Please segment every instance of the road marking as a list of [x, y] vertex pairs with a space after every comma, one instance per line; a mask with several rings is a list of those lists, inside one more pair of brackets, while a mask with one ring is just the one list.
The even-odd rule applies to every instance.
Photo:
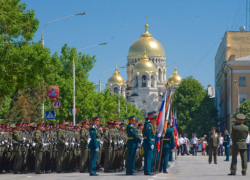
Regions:
[[33, 176], [26, 176], [30, 178], [31, 177]]

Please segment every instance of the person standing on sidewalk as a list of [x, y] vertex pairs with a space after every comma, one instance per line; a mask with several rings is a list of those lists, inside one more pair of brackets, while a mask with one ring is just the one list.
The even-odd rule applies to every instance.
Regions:
[[224, 138], [223, 145], [225, 149], [226, 160], [224, 161], [229, 161], [230, 147], [229, 149], [231, 141], [230, 134], [229, 134], [227, 129], [225, 129], [224, 132]]
[[178, 151], [177, 155], [179, 155], [179, 152], [182, 156], [183, 152], [183, 146], [184, 140], [181, 134], [180, 133], [180, 137], [178, 139]]
[[196, 132], [195, 134], [194, 132], [193, 137], [191, 140], [191, 144], [193, 149], [192, 148], [193, 157], [194, 155], [197, 156], [197, 148], [198, 140], [196, 136]]
[[209, 164], [211, 164], [212, 160], [212, 154], [214, 157], [214, 164], [217, 164], [217, 149], [219, 146], [219, 138], [217, 133], [215, 133], [216, 128], [214, 127], [211, 128], [211, 133], [209, 137], [208, 137], [209, 153]]
[[236, 175], [237, 165], [237, 157], [239, 151], [240, 153], [240, 154], [242, 162], [242, 175], [245, 176], [246, 176], [247, 164], [247, 150], [246, 139], [248, 135], [248, 128], [247, 126], [243, 124], [246, 117], [245, 115], [240, 113], [240, 114], [237, 115], [237, 124], [232, 126], [232, 131], [231, 135], [232, 143], [232, 156], [231, 169], [230, 167], [231, 173], [227, 175]]
[[218, 156], [223, 156], [223, 138], [220, 132], [219, 134], [219, 143], [218, 152]]
[[183, 137], [184, 141], [184, 142], [183, 146], [184, 144], [183, 155], [186, 153], [188, 155], [190, 155], [188, 151], [188, 144], [190, 144], [190, 142], [188, 138], [187, 139], [187, 134], [184, 134], [184, 139]]

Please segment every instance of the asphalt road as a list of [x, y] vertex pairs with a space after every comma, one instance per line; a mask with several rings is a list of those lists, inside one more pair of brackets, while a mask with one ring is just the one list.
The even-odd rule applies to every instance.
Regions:
[[[238, 157], [237, 175], [228, 177], [227, 174], [230, 173], [230, 162], [224, 162], [225, 157], [218, 157], [218, 164], [208, 164], [208, 156], [201, 156], [199, 152], [198, 156], [178, 156], [176, 161], [170, 163], [171, 167], [168, 169], [169, 173], [167, 174], [157, 174], [153, 176], [144, 176], [142, 171], [136, 175], [132, 176], [126, 176], [125, 172], [115, 173], [108, 173], [98, 172], [100, 176], [91, 177], [87, 174], [74, 173], [60, 174], [55, 173], [38, 175], [34, 174], [35, 173], [29, 174], [16, 175], [12, 174], [4, 174], [0, 175], [0, 180], [21, 180], [25, 179], [32, 180], [62, 180], [66, 179], [75, 180], [89, 179], [98, 180], [132, 180], [130, 179], [137, 180], [151, 180], [164, 179], [187, 180], [220, 180], [249, 179], [250, 175], [250, 167], [247, 171], [247, 176], [241, 176], [241, 161]], [[248, 165], [250, 166], [250, 162]]]

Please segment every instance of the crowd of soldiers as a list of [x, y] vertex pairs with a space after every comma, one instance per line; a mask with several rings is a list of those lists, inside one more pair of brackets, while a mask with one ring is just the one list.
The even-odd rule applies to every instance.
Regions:
[[[19, 123], [10, 125], [8, 124], [0, 124], [0, 173], [12, 173], [17, 174], [33, 172], [37, 174], [56, 172], [58, 173], [65, 172], [63, 173], [79, 171], [81, 173], [88, 173], [89, 171], [90, 151], [89, 146], [91, 139], [89, 131], [92, 125], [88, 121], [84, 121], [74, 127], [71, 122], [62, 122], [58, 124], [44, 123]], [[108, 173], [123, 171], [125, 168], [125, 162], [127, 151], [127, 139], [126, 130], [124, 124], [111, 120], [107, 122], [107, 127], [104, 127], [103, 124], [98, 125], [98, 129], [100, 137], [100, 149], [98, 153], [95, 169], [100, 172], [104, 166], [104, 172], [110, 172]], [[142, 170], [142, 148], [139, 147], [136, 153], [135, 169]], [[137, 134], [140, 139], [143, 140], [142, 131], [144, 124], [137, 119], [135, 125], [137, 129]]]

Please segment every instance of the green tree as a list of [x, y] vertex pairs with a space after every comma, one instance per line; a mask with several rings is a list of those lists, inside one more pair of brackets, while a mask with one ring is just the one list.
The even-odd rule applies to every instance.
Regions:
[[[246, 117], [245, 122], [244, 120], [244, 124], [248, 126], [250, 129], [250, 100], [248, 100], [246, 101], [241, 104], [240, 103], [240, 108], [236, 108], [236, 112], [233, 116], [234, 119], [235, 117], [235, 120], [238, 113], [243, 113]], [[237, 121], [233, 122], [236, 123], [236, 122]]]
[[208, 133], [211, 127], [216, 125], [217, 120], [217, 110], [211, 99], [210, 99], [200, 83], [192, 77], [184, 78], [175, 91], [173, 98], [173, 107], [177, 108], [178, 116], [178, 129], [179, 133], [187, 133], [189, 137], [194, 133], [197, 133], [198, 137]]

